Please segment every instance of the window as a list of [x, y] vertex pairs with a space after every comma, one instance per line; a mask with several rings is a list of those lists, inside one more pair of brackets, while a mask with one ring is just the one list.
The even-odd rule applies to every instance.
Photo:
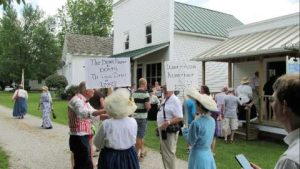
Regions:
[[129, 33], [125, 33], [125, 40], [124, 44], [125, 50], [129, 49]]
[[146, 44], [151, 44], [152, 42], [152, 26], [151, 25], [147, 25], [146, 28]]
[[146, 69], [146, 78], [149, 86], [154, 86], [155, 82], [158, 81], [161, 85], [161, 63], [156, 63], [152, 64], [147, 64]]

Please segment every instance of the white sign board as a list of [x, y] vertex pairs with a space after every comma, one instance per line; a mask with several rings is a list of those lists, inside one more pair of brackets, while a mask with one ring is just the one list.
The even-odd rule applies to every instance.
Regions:
[[87, 88], [99, 88], [120, 87], [131, 86], [130, 60], [130, 58], [90, 58], [85, 61], [85, 76], [86, 84]]
[[199, 84], [199, 80], [200, 66], [199, 62], [191, 61], [166, 61], [165, 64], [165, 73], [167, 89], [171, 91], [179, 90], [180, 91], [187, 87], [192, 86], [197, 87]]
[[286, 74], [289, 74], [300, 73], [300, 58], [296, 58], [294, 57], [288, 58], [288, 57], [287, 55], [286, 67], [287, 71], [286, 69]]

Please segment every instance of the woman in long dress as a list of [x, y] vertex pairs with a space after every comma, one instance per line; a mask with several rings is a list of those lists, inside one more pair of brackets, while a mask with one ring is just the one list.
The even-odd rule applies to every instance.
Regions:
[[19, 119], [23, 119], [25, 114], [26, 114], [27, 110], [27, 104], [28, 94], [26, 90], [24, 90], [22, 85], [21, 84], [15, 92], [12, 98], [15, 102], [13, 112], [13, 116]]
[[105, 103], [104, 107], [111, 119], [104, 120], [97, 133], [94, 139], [94, 143], [97, 148], [101, 150], [98, 161], [98, 169], [139, 169], [139, 163], [137, 154], [134, 147], [136, 142], [137, 130], [137, 124], [135, 119], [129, 116], [133, 114], [137, 107], [134, 102], [129, 99], [130, 95], [129, 91], [126, 89], [118, 89], [115, 91], [105, 99]]
[[206, 95], [199, 93], [196, 89], [188, 96], [196, 101], [197, 109], [197, 113], [202, 115], [192, 121], [191, 125], [187, 128], [183, 128], [183, 137], [187, 140], [188, 144], [192, 147], [189, 155], [188, 164], [188, 169], [216, 169], [216, 166], [212, 151], [211, 150], [211, 145], [214, 137], [215, 127], [215, 121], [210, 115], [209, 111], [217, 111], [217, 106], [214, 100], [210, 97]]
[[45, 129], [51, 129], [53, 128], [51, 118], [52, 103], [52, 99], [47, 86], [43, 86], [42, 89], [42, 93], [40, 97], [40, 101], [39, 106], [41, 109], [43, 115], [42, 116], [42, 121], [43, 119], [42, 125], [41, 127]]

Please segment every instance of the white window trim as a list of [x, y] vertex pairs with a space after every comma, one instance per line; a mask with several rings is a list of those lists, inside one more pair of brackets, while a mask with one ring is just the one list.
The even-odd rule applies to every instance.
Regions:
[[[153, 33], [153, 28], [152, 23], [148, 23], [146, 24], [145, 25], [145, 43], [146, 45], [150, 45], [153, 44], [153, 35], [152, 37]], [[146, 31], [148, 26], [150, 26], [151, 30], [151, 33], [150, 34], [146, 34]], [[147, 40], [148, 36], [151, 36], [151, 43], [147, 43]]]
[[[124, 43], [123, 41], [124, 46], [123, 46], [125, 51], [130, 49], [130, 36], [129, 31], [125, 32], [124, 33]], [[128, 47], [126, 50], [126, 43], [128, 43]], [[128, 38], [128, 42], [127, 40]]]

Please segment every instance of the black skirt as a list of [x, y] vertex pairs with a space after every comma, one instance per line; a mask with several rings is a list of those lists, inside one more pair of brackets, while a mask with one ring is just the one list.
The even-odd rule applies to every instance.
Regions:
[[98, 160], [98, 169], [139, 169], [139, 163], [136, 151], [135, 151], [134, 147], [124, 150], [117, 150], [105, 147], [105, 148], [102, 149]]
[[[238, 105], [238, 120], [246, 120], [246, 113], [245, 106]], [[250, 120], [257, 117], [257, 111], [255, 105], [253, 104], [251, 108], [250, 119]], [[251, 99], [247, 104], [251, 103], [252, 101]]]

